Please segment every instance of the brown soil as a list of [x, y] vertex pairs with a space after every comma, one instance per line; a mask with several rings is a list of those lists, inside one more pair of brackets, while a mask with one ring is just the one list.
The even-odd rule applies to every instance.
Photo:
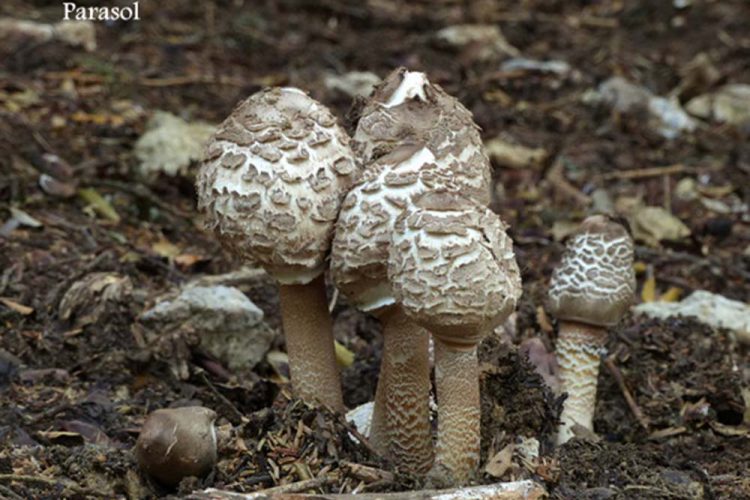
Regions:
[[[683, 82], [688, 64], [698, 53], [707, 53], [720, 76], [711, 88], [726, 82], [750, 82], [748, 59], [750, 12], [744, 0], [696, 1], [681, 11], [668, 2], [454, 1], [304, 1], [141, 2], [141, 22], [97, 24], [98, 49], [93, 54], [55, 43], [0, 45], [0, 225], [11, 218], [10, 207], [18, 207], [44, 224], [41, 228], [19, 227], [0, 238], [0, 297], [13, 301], [0, 303], [0, 498], [156, 497], [171, 494], [140, 475], [130, 452], [145, 414], [157, 408], [203, 404], [219, 413], [219, 465], [209, 478], [182, 482], [180, 493], [207, 486], [249, 492], [295, 481], [322, 478], [316, 491], [396, 491], [422, 487], [418, 479], [397, 474], [354, 435], [340, 417], [290, 400], [275, 368], [263, 361], [253, 372], [231, 374], [204, 353], [188, 334], [149, 342], [137, 318], [159, 295], [194, 278], [231, 271], [238, 266], [200, 226], [191, 178], [138, 179], [133, 147], [153, 110], [166, 110], [188, 119], [219, 123], [239, 100], [267, 85], [298, 85], [332, 108], [350, 128], [355, 127], [357, 102], [324, 86], [324, 74], [358, 70], [384, 75], [401, 64], [423, 71], [471, 109], [487, 140], [498, 135], [548, 151], [549, 159], [538, 168], [497, 168], [494, 209], [509, 223], [525, 285], [513, 335], [489, 338], [481, 348], [483, 462], [513, 448], [507, 467], [480, 475], [481, 482], [527, 477], [543, 482], [554, 498], [750, 498], [748, 409], [750, 352], [731, 335], [688, 320], [655, 321], [629, 317], [611, 332], [608, 365], [602, 365], [594, 436], [582, 436], [556, 450], [553, 437], [561, 402], [516, 348], [523, 340], [537, 336], [552, 349], [555, 335], [539, 312], [550, 274], [564, 246], [552, 236], [553, 223], [582, 219], [587, 207], [547, 177], [556, 157], [564, 158], [564, 175], [579, 195], [604, 187], [612, 196], [639, 196], [648, 204], [669, 207], [691, 229], [691, 237], [658, 247], [638, 245], [637, 261], [653, 267], [659, 292], [676, 285], [686, 294], [700, 288], [750, 302], [750, 143], [747, 129], [708, 123], [680, 139], [667, 142], [647, 129], [639, 116], [621, 116], [580, 101], [586, 91], [611, 75], [622, 75], [664, 96]], [[498, 61], [480, 60], [476, 46], [456, 53], [433, 42], [432, 33], [445, 26], [474, 22], [494, 22], [526, 58], [565, 60], [576, 70], [568, 76], [500, 71]], [[339, 301], [334, 311], [336, 338], [357, 355], [354, 364], [342, 372], [347, 406], [373, 398], [381, 347], [378, 322]], [[128, 279], [132, 290], [117, 300], [91, 303], [97, 320], [83, 326], [59, 316], [60, 301], [72, 284], [99, 271]], [[81, 198], [56, 196], [41, 190], [38, 177], [46, 172], [74, 186], [96, 188], [120, 215], [114, 223], [89, 209]], [[711, 197], [736, 196], [746, 207], [724, 214], [670, 196], [683, 177], [697, 178]], [[0, 16], [55, 22], [62, 16], [59, 2], [8, 0], [0, 4]], [[280, 328], [276, 288], [271, 280], [260, 278], [239, 286], [264, 312], [271, 328]], [[629, 169], [683, 164], [681, 174], [629, 178], [605, 177]], [[539, 441], [539, 458], [524, 461], [517, 450], [531, 437]], [[176, 245], [182, 260], [155, 250], [161, 239]], [[630, 406], [614, 374], [618, 373], [634, 399]], [[70, 168], [50, 163], [44, 153], [58, 154]], [[711, 90], [698, 84], [679, 99]], [[647, 275], [639, 274], [639, 292]]]

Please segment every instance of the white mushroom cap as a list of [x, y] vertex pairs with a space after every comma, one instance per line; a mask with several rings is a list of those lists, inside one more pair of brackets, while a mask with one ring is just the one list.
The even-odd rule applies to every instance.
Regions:
[[506, 234], [507, 227], [496, 214], [450, 190], [438, 190], [424, 194], [398, 218], [392, 236], [388, 267], [388, 274], [395, 298], [414, 321], [427, 329], [441, 341], [457, 349], [470, 349], [514, 310], [522, 292], [520, 274], [513, 252], [512, 241]]
[[353, 148], [364, 165], [386, 154], [406, 142], [425, 144], [436, 157], [453, 170], [461, 185], [466, 187], [465, 195], [485, 205], [489, 203], [489, 190], [491, 173], [489, 160], [484, 150], [479, 128], [474, 121], [471, 113], [456, 99], [445, 92], [441, 87], [430, 82], [424, 73], [408, 71], [404, 68], [399, 68], [391, 73], [376, 89], [363, 110], [353, 138]]
[[223, 123], [207, 146], [206, 157], [197, 179], [198, 205], [207, 215], [207, 225], [215, 230], [222, 243], [246, 260], [259, 264], [283, 284], [306, 284], [322, 273], [342, 198], [358, 176], [359, 170], [349, 144], [350, 139], [329, 110], [300, 90], [293, 88], [272, 88], [258, 92], [240, 104]]
[[411, 144], [401, 146], [372, 164], [364, 173], [360, 182], [355, 185], [345, 197], [337, 224], [331, 252], [331, 272], [338, 289], [356, 306], [365, 311], [374, 310], [395, 303], [387, 276], [387, 263], [391, 232], [398, 216], [412, 203], [412, 199], [428, 190], [451, 183], [451, 173], [436, 164], [434, 154], [424, 146]]
[[623, 226], [605, 216], [599, 215], [586, 218], [576, 233], [569, 238], [561, 262], [554, 270], [550, 284], [548, 298], [549, 312], [561, 320], [576, 321], [596, 326], [609, 326], [617, 323], [633, 302], [636, 283], [633, 265], [634, 249], [633, 240]]

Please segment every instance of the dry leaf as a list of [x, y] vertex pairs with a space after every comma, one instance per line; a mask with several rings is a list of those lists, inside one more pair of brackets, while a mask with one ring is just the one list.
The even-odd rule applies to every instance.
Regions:
[[489, 460], [485, 468], [486, 473], [496, 478], [500, 478], [511, 468], [513, 453], [515, 445], [513, 443], [509, 443], [499, 452]]
[[0, 303], [1, 303], [12, 310], [22, 315], [26, 316], [31, 314], [35, 311], [32, 307], [26, 306], [7, 298], [0, 297]]
[[162, 257], [169, 258], [173, 258], [179, 255], [181, 251], [179, 247], [174, 244], [163, 238], [157, 242], [152, 245], [152, 250], [157, 254]]

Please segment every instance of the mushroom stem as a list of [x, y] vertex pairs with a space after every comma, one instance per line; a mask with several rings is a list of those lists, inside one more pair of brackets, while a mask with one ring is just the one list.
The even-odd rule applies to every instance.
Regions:
[[557, 444], [561, 445], [574, 437], [573, 426], [578, 425], [593, 432], [593, 419], [595, 408], [597, 384], [600, 360], [600, 353], [606, 344], [607, 336], [605, 328], [572, 321], [560, 321], [559, 332], [556, 350], [561, 384], [561, 388], [567, 395], [560, 418], [561, 422], [558, 429]]
[[280, 300], [283, 328], [286, 342], [292, 385], [297, 396], [310, 403], [316, 402], [327, 406], [336, 411], [344, 411], [340, 375], [336, 362], [331, 318], [328, 309], [324, 279], [322, 275], [309, 283], [300, 285], [280, 285]]
[[477, 469], [480, 452], [480, 398], [478, 361], [476, 347], [467, 350], [456, 349], [435, 337], [435, 375], [438, 409], [438, 431], [437, 450], [435, 464], [429, 474], [430, 479], [436, 486], [445, 487], [467, 483]]
[[426, 473], [432, 464], [433, 458], [429, 403], [430, 386], [429, 339], [428, 332], [411, 321], [400, 306], [390, 306], [378, 315], [383, 325], [384, 346], [378, 383], [376, 391], [370, 439], [375, 449], [392, 459], [398, 467], [413, 473]]

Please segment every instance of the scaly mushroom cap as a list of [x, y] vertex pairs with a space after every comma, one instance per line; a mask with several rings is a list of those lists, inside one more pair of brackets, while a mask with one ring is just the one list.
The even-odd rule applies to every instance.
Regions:
[[560, 320], [576, 321], [596, 326], [608, 326], [616, 324], [632, 304], [635, 288], [635, 276], [633, 267], [634, 247], [632, 239], [623, 226], [605, 216], [597, 215], [586, 218], [576, 233], [569, 238], [561, 262], [554, 270], [550, 284], [548, 298], [549, 312]]
[[452, 191], [438, 190], [424, 194], [398, 218], [393, 232], [388, 265], [388, 274], [395, 297], [413, 320], [427, 329], [444, 343], [457, 349], [472, 349], [488, 331], [501, 322], [514, 310], [522, 292], [520, 274], [513, 252], [512, 241], [505, 232], [507, 228], [497, 215]]
[[306, 284], [322, 273], [342, 198], [356, 179], [359, 170], [349, 144], [350, 139], [327, 108], [296, 88], [272, 88], [258, 92], [240, 104], [223, 123], [207, 146], [205, 159], [197, 179], [198, 207], [207, 214], [207, 225], [215, 231], [222, 243], [244, 259], [259, 264], [283, 284]]
[[366, 169], [361, 180], [349, 192], [344, 200], [337, 224], [331, 251], [331, 272], [338, 289], [356, 306], [365, 311], [378, 309], [394, 302], [387, 276], [387, 263], [392, 230], [398, 216], [411, 204], [414, 197], [432, 189], [451, 184], [451, 174], [434, 163], [436, 159], [430, 150], [420, 145], [409, 144], [401, 146], [378, 160]]
[[388, 153], [406, 142], [425, 144], [440, 162], [452, 169], [458, 183], [466, 187], [464, 194], [484, 205], [489, 204], [490, 180], [491, 173], [489, 160], [484, 150], [478, 125], [474, 121], [472, 115], [459, 101], [445, 92], [441, 87], [430, 82], [424, 73], [408, 71], [404, 68], [399, 68], [391, 73], [376, 89], [363, 110], [353, 138], [353, 149], [364, 165]]

